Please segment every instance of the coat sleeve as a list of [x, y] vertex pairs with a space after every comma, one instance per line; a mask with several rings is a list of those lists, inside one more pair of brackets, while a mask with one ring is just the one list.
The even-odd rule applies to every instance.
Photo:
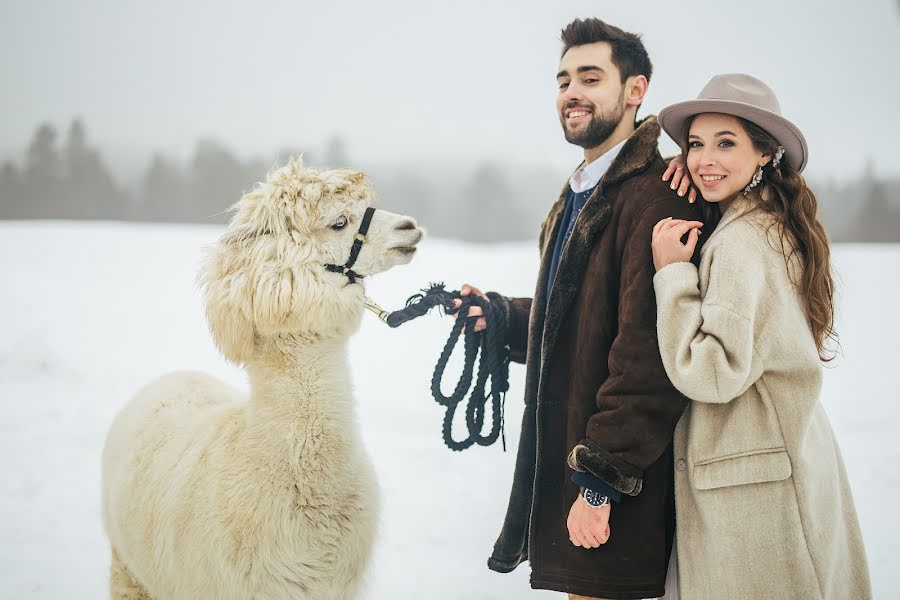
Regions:
[[763, 361], [756, 350], [755, 333], [756, 325], [761, 316], [761, 301], [766, 285], [765, 248], [754, 247], [737, 237], [725, 243], [719, 243], [712, 254], [705, 297], [701, 299], [698, 268], [689, 263], [677, 263], [666, 266], [655, 275], [654, 284], [658, 307], [658, 334], [662, 358], [667, 374], [678, 389], [692, 400], [709, 403], [726, 403], [740, 396], [762, 375]]
[[650, 203], [635, 220], [624, 242], [619, 286], [618, 330], [608, 356], [608, 375], [596, 394], [596, 411], [589, 419], [585, 438], [570, 452], [567, 461], [572, 469], [591, 473], [621, 492], [634, 496], [640, 493], [643, 482], [643, 472], [661, 456], [672, 440], [675, 427], [686, 405], [686, 400], [668, 379], [660, 355], [657, 339], [653, 281], [654, 271], [651, 246], [652, 228], [660, 220], [669, 216], [693, 220], [698, 218], [697, 208], [681, 200], [668, 198]]
[[510, 350], [510, 360], [521, 364], [526, 362], [529, 323], [532, 298], [508, 298], [495, 292], [488, 292], [487, 295], [491, 302], [500, 304], [507, 321], [506, 343]]

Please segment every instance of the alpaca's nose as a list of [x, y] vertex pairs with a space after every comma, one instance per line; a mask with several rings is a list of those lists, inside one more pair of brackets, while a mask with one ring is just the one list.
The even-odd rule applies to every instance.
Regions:
[[398, 224], [394, 229], [401, 230], [411, 230], [417, 228], [416, 222], [412, 219], [405, 219]]

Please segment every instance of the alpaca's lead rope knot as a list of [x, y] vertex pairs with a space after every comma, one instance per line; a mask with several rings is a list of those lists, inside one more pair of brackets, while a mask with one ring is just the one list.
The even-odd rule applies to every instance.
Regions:
[[[432, 380], [432, 395], [437, 402], [446, 407], [443, 429], [443, 441], [452, 450], [461, 451], [475, 444], [490, 446], [501, 436], [504, 452], [506, 448], [505, 439], [504, 414], [505, 393], [508, 389], [509, 353], [505, 343], [507, 323], [502, 308], [477, 295], [461, 296], [458, 291], [447, 292], [442, 284], [432, 284], [429, 289], [408, 299], [406, 308], [388, 314], [373, 303], [366, 302], [368, 307], [393, 328], [425, 314], [435, 306], [441, 306], [445, 314], [457, 313], [457, 317], [449, 337], [438, 360]], [[445, 396], [441, 389], [441, 382], [449, 359], [463, 330], [465, 331], [464, 348], [464, 367], [458, 383], [450, 396]], [[461, 441], [453, 440], [452, 423], [457, 406], [463, 401], [471, 386], [472, 390], [464, 418], [469, 437]], [[488, 326], [484, 332], [474, 332], [475, 317], [467, 317], [471, 306], [481, 307]], [[487, 400], [491, 398], [492, 426], [488, 435], [482, 435]], [[472, 383], [475, 360], [480, 348], [481, 354], [473, 388]], [[458, 310], [453, 302], [457, 299], [462, 301]], [[490, 390], [486, 396], [485, 389], [490, 378]]]

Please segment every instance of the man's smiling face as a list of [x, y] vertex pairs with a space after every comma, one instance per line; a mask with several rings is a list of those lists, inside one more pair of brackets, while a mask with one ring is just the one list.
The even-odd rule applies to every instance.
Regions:
[[625, 87], [622, 83], [619, 69], [611, 60], [612, 47], [607, 41], [573, 47], [566, 52], [561, 61], [557, 80], [559, 92], [556, 105], [567, 142], [586, 148], [598, 147], [612, 134], [623, 118], [626, 106], [625, 97]]

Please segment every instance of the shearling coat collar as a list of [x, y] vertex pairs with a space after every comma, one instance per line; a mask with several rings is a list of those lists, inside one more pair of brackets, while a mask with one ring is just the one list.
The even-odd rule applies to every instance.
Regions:
[[[648, 116], [639, 123], [635, 131], [629, 138], [579, 214], [569, 239], [562, 253], [551, 295], [545, 302], [548, 307], [543, 325], [542, 359], [552, 355], [557, 339], [559, 326], [577, 296], [585, 266], [594, 243], [606, 228], [611, 212], [610, 204], [604, 199], [604, 190], [646, 169], [658, 156], [658, 140], [661, 130], [655, 116]], [[542, 263], [549, 263], [552, 254], [545, 244], [545, 231], [552, 231], [551, 241], [555, 241], [560, 225], [568, 183], [563, 188], [541, 230], [541, 243], [544, 257]], [[546, 279], [549, 264], [542, 265], [541, 276]]]

